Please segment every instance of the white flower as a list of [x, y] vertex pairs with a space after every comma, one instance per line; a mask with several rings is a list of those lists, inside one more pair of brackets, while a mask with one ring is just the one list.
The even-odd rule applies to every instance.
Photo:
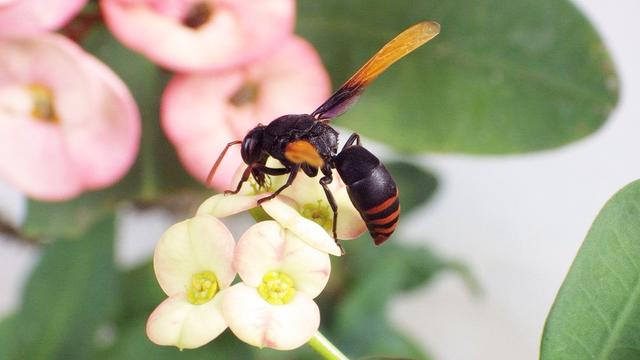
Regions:
[[[311, 246], [320, 250], [337, 256], [341, 256], [341, 250], [332, 237], [333, 213], [319, 181], [321, 175], [311, 178], [300, 172], [291, 186], [286, 189], [277, 197], [261, 204], [262, 208], [271, 217]], [[243, 186], [238, 194], [234, 195], [217, 194], [205, 201], [198, 210], [198, 214], [207, 214], [221, 218], [254, 208], [258, 200], [267, 196], [284, 184], [289, 174], [280, 176], [268, 176], [266, 188], [259, 188], [252, 176]], [[344, 240], [356, 238], [366, 230], [366, 225], [350, 200], [346, 188], [335, 171], [333, 175], [334, 181], [328, 186], [336, 201], [338, 209], [337, 230], [337, 238]], [[235, 187], [242, 172], [246, 167], [242, 165], [231, 184]], [[271, 158], [267, 165], [274, 168], [282, 166]]]
[[254, 225], [242, 236], [237, 245], [233, 265], [243, 281], [226, 290], [222, 305], [224, 316], [230, 328], [237, 337], [249, 344], [260, 347], [268, 347], [280, 350], [288, 350], [296, 348], [307, 342], [317, 331], [320, 321], [319, 309], [313, 300], [325, 287], [330, 275], [330, 262], [328, 254], [308, 246], [293, 232], [284, 228], [274, 221], [264, 221]]
[[221, 303], [224, 293], [236, 276], [232, 266], [235, 243], [231, 233], [218, 219], [208, 215], [197, 216], [174, 225], [167, 230], [158, 243], [154, 255], [154, 270], [160, 286], [169, 297], [157, 307], [148, 319], [147, 334], [150, 340], [159, 345], [174, 345], [181, 349], [199, 347], [216, 338], [227, 326], [221, 311]]

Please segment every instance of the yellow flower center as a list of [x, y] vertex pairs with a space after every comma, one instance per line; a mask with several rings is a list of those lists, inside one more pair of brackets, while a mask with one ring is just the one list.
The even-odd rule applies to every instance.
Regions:
[[262, 298], [271, 304], [278, 305], [288, 304], [293, 298], [296, 292], [293, 281], [289, 276], [284, 273], [277, 271], [271, 271], [264, 275], [262, 283], [258, 286], [258, 292]]
[[190, 303], [197, 305], [206, 303], [214, 297], [219, 290], [217, 278], [213, 272], [209, 271], [204, 271], [193, 275], [187, 290], [187, 298]]
[[312, 203], [304, 204], [300, 212], [302, 216], [315, 222], [322, 226], [325, 230], [330, 231], [332, 230], [333, 222], [333, 213], [329, 205], [322, 202], [322, 200], [318, 200], [316, 203]]
[[211, 18], [213, 16], [214, 10], [207, 2], [200, 2], [195, 4], [189, 9], [184, 18], [182, 22], [186, 26], [193, 29], [197, 29], [208, 22]]
[[253, 82], [246, 82], [231, 96], [230, 101], [234, 106], [239, 107], [250, 104], [255, 103], [258, 97], [259, 89], [257, 84]]
[[26, 87], [32, 98], [33, 102], [32, 116], [37, 119], [41, 120], [45, 122], [58, 123], [59, 120], [55, 111], [53, 93], [49, 88], [43, 85], [37, 84], [31, 84]]

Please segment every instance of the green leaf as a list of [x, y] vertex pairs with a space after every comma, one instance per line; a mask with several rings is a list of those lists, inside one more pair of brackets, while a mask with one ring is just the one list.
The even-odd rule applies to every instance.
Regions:
[[352, 128], [364, 135], [387, 143], [399, 149], [412, 152], [435, 151], [485, 154], [516, 153], [553, 148], [582, 138], [600, 128], [617, 101], [617, 79], [609, 57], [600, 38], [586, 18], [567, 0], [548, 1], [526, 0], [501, 1], [497, 0], [401, 0], [397, 1], [377, 0], [342, 1], [338, 0], [300, 0], [297, 31], [316, 46], [331, 74], [336, 86], [342, 83], [385, 43], [407, 27], [422, 20], [436, 20], [442, 25], [441, 34], [391, 68], [366, 91], [360, 102], [339, 120], [338, 124]]
[[122, 304], [121, 311], [118, 317], [119, 321], [123, 323], [143, 316], [148, 316], [158, 304], [163, 301], [167, 297], [161, 289], [156, 279], [152, 262], [150, 261], [134, 269], [120, 273], [120, 282], [122, 290], [122, 298], [120, 302]]
[[541, 360], [567, 359], [581, 359], [623, 360], [640, 358], [640, 339], [638, 333], [640, 319], [640, 181], [635, 181], [621, 190], [610, 199], [598, 215], [576, 257], [552, 307], [545, 326], [541, 347]]
[[112, 214], [99, 221], [81, 238], [62, 239], [45, 247], [39, 264], [31, 275], [23, 295], [23, 304], [15, 319], [13, 332], [15, 339], [15, 358], [34, 360], [41, 359], [88, 359], [93, 352], [96, 330], [116, 311], [117, 291], [117, 282], [114, 258], [113, 242], [115, 234], [115, 222]]
[[97, 221], [113, 210], [119, 201], [129, 196], [133, 196], [133, 190], [130, 186], [131, 178], [126, 178], [123, 182], [105, 190], [86, 192], [71, 200], [62, 202], [43, 202], [29, 199], [27, 203], [27, 215], [22, 227], [22, 232], [29, 237], [76, 237], [81, 235]]
[[209, 344], [197, 349], [188, 349], [181, 351], [174, 347], [160, 346], [153, 344], [146, 336], [145, 326], [146, 322], [146, 317], [133, 319], [119, 328], [120, 335], [116, 343], [111, 347], [100, 352], [97, 357], [98, 359], [139, 360], [200, 360], [223, 359], [244, 359], [248, 360], [252, 359], [251, 354], [251, 347], [239, 341], [227, 330], [221, 335]]
[[15, 316], [11, 315], [0, 320], [0, 359], [10, 359], [15, 353], [14, 341], [14, 336], [13, 331], [15, 327]]
[[428, 283], [434, 276], [443, 271], [456, 271], [469, 280], [469, 273], [461, 264], [441, 257], [424, 247], [400, 245], [397, 241], [386, 243], [380, 247], [374, 247], [366, 235], [356, 240], [343, 242], [346, 252], [344, 256], [332, 262], [332, 275], [326, 289], [316, 300], [321, 308], [323, 332], [344, 352], [355, 357], [361, 357], [369, 355], [423, 359], [429, 358], [425, 351], [392, 325], [387, 318], [387, 308], [390, 301], [400, 293], [412, 290]]
[[373, 354], [379, 356], [405, 356], [424, 360], [428, 356], [415, 344], [390, 324], [387, 318], [387, 305], [393, 297], [401, 292], [425, 283], [436, 273], [446, 269], [446, 263], [423, 248], [402, 247], [392, 244], [384, 248], [376, 248], [366, 243], [366, 248], [360, 244], [359, 249], [347, 248], [347, 255], [356, 254], [347, 265], [354, 278], [345, 288], [349, 292], [337, 305], [337, 310], [333, 318], [333, 328], [332, 337], [337, 343], [340, 349], [350, 354], [358, 356]]
[[391, 162], [384, 165], [393, 176], [397, 184], [400, 195], [400, 200], [403, 215], [406, 215], [420, 205], [426, 202], [435, 192], [437, 188], [437, 179], [432, 173], [418, 167], [413, 164], [405, 162]]

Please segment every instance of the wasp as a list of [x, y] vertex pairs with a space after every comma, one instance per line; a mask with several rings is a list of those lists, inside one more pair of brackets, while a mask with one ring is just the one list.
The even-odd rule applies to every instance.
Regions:
[[[348, 195], [364, 221], [376, 245], [380, 245], [389, 238], [396, 228], [400, 213], [399, 194], [395, 181], [380, 160], [363, 146], [357, 133], [352, 134], [338, 153], [338, 132], [329, 125], [330, 121], [345, 112], [371, 83], [392, 64], [436, 36], [440, 30], [440, 24], [430, 21], [425, 21], [410, 27], [391, 40], [372, 57], [332, 95], [311, 114], [292, 114], [282, 116], [265, 125], [260, 124], [248, 132], [244, 139], [228, 143], [213, 166], [207, 179], [207, 183], [211, 182], [217, 168], [230, 146], [240, 144], [242, 160], [248, 165], [235, 189], [224, 192], [234, 194], [238, 192], [251, 175], [260, 187], [264, 186], [267, 175], [288, 175], [287, 182], [271, 194], [258, 200], [258, 204], [272, 199], [292, 184], [301, 171], [307, 176], [314, 177], [321, 173], [320, 183], [333, 212], [333, 238], [337, 241], [336, 231], [338, 215], [336, 202], [328, 187], [333, 180], [332, 169], [336, 169], [347, 188]], [[269, 156], [282, 162], [283, 168], [273, 168], [266, 165]]]

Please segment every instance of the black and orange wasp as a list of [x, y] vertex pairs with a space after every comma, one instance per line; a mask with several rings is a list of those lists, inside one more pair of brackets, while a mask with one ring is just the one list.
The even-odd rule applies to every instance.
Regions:
[[[391, 175], [377, 157], [361, 145], [359, 134], [353, 133], [338, 153], [338, 132], [328, 124], [330, 120], [342, 114], [354, 103], [365, 88], [392, 64], [436, 36], [440, 30], [440, 24], [430, 21], [424, 21], [410, 27], [388, 42], [330, 97], [311, 114], [292, 114], [282, 116], [265, 125], [260, 124], [248, 132], [242, 141], [234, 141], [227, 144], [210, 171], [206, 183], [210, 183], [222, 159], [231, 145], [241, 144], [241, 158], [248, 165], [235, 189], [224, 193], [237, 193], [252, 174], [258, 186], [264, 186], [266, 175], [289, 175], [286, 183], [271, 194], [258, 200], [258, 204], [272, 199], [292, 184], [300, 171], [313, 178], [320, 172], [324, 175], [319, 180], [333, 212], [333, 237], [337, 241], [336, 231], [338, 215], [336, 202], [328, 187], [333, 180], [332, 169], [336, 169], [346, 186], [350, 199], [362, 217], [376, 245], [382, 244], [395, 231], [400, 212], [397, 186]], [[269, 156], [282, 162], [283, 168], [273, 168], [265, 165]]]

